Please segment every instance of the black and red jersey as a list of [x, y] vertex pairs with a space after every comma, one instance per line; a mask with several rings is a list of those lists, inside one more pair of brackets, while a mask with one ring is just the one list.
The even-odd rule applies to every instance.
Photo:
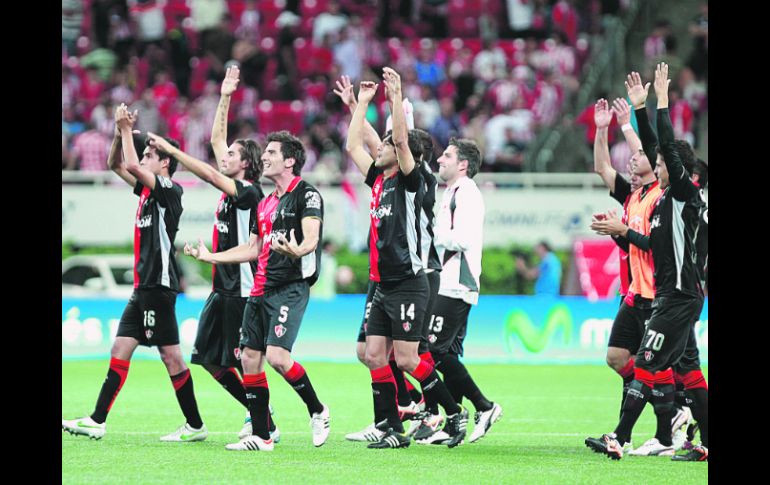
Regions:
[[[222, 252], [242, 244], [248, 243], [251, 228], [256, 220], [257, 204], [265, 197], [261, 187], [244, 180], [234, 180], [236, 188], [236, 195], [232, 197], [223, 192], [218, 203], [213, 232], [213, 252]], [[230, 264], [212, 265], [213, 283], [213, 290], [228, 296], [243, 297], [249, 297], [254, 281], [254, 275], [257, 266], [256, 261], [237, 264]]]
[[698, 188], [691, 180], [674, 146], [674, 134], [668, 109], [657, 109], [659, 145], [669, 174], [669, 184], [660, 197], [652, 214], [650, 241], [655, 265], [654, 277], [655, 281], [656, 297], [680, 294], [698, 298], [703, 298], [696, 242], [702, 213], [705, 205]]
[[422, 172], [423, 182], [421, 189], [417, 192], [417, 205], [419, 212], [419, 224], [418, 231], [421, 243], [421, 255], [423, 262], [423, 267], [439, 271], [443, 268], [434, 244], [434, 236], [433, 227], [435, 219], [434, 208], [436, 197], [437, 180], [425, 162], [419, 164], [419, 170]]
[[140, 197], [135, 220], [134, 243], [134, 288], [166, 287], [172, 290], [180, 291], [178, 266], [175, 257], [176, 252], [174, 244], [180, 218], [183, 210], [181, 200], [183, 188], [169, 178], [156, 175], [155, 186], [153, 190], [137, 182], [134, 188], [134, 194]]
[[416, 199], [417, 193], [424, 183], [420, 168], [415, 167], [409, 175], [405, 175], [399, 170], [389, 177], [385, 177], [382, 170], [378, 168], [372, 163], [366, 178], [366, 184], [373, 188], [370, 204], [369, 262], [370, 270], [369, 280], [377, 282], [393, 282], [411, 278], [420, 273], [423, 269], [422, 250], [420, 239], [420, 225], [421, 201]]
[[[297, 176], [292, 181], [283, 195], [279, 198], [274, 192], [261, 200], [258, 205], [256, 221], [250, 232], [257, 234], [262, 239], [262, 247], [258, 260], [251, 296], [261, 296], [265, 291], [298, 281], [305, 280], [312, 286], [319, 277], [322, 247], [320, 243], [323, 237], [323, 199], [317, 189]], [[297, 243], [301, 244], [304, 239], [302, 228], [302, 219], [308, 217], [320, 219], [319, 243], [314, 251], [298, 259], [293, 259], [280, 253], [271, 250], [271, 243], [281, 233], [289, 240], [292, 228]]]

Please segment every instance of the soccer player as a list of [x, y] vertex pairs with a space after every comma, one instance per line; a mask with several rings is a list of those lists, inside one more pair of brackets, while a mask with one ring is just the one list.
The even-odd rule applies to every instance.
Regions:
[[[469, 441], [474, 442], [481, 438], [502, 415], [502, 408], [499, 404], [489, 401], [478, 387], [459, 358], [463, 353], [463, 342], [467, 331], [468, 317], [472, 305], [477, 305], [479, 295], [485, 207], [480, 191], [472, 179], [478, 171], [481, 163], [481, 153], [473, 140], [451, 138], [448, 146], [438, 160], [440, 177], [447, 183], [439, 208], [435, 230], [436, 246], [443, 265], [440, 275], [440, 289], [430, 322], [430, 351], [436, 363], [436, 367], [442, 374], [447, 387], [459, 405], [464, 396], [471, 400], [476, 409], [475, 426]], [[431, 444], [440, 443], [450, 438], [442, 430], [437, 432], [420, 443]]]
[[[195, 398], [192, 377], [183, 359], [179, 343], [179, 332], [175, 312], [176, 297], [179, 292], [179, 272], [175, 256], [174, 242], [183, 208], [181, 204], [182, 187], [171, 179], [177, 167], [177, 159], [168, 153], [151, 145], [149, 139], [140, 161], [135, 148], [132, 129], [138, 112], [130, 113], [124, 103], [115, 111], [116, 131], [121, 135], [113, 140], [108, 162], [109, 167], [133, 188], [139, 200], [135, 221], [134, 240], [134, 290], [120, 320], [115, 341], [112, 348], [109, 369], [97, 400], [95, 410], [90, 416], [74, 420], [62, 421], [62, 428], [70, 433], [100, 439], [105, 433], [107, 416], [126, 379], [132, 355], [138, 345], [156, 346], [169, 375], [186, 422], [173, 433], [160, 437], [161, 441], [178, 442], [192, 442], [206, 439], [208, 432], [200, 416]], [[123, 163], [117, 158], [122, 145]], [[174, 140], [166, 140], [171, 145], [179, 146]]]
[[450, 436], [449, 447], [458, 446], [464, 439], [468, 413], [454, 401], [432, 365], [419, 357], [418, 350], [429, 292], [421, 255], [415, 196], [423, 185], [421, 172], [416, 166], [408, 141], [408, 132], [402, 104], [400, 76], [390, 68], [384, 68], [385, 90], [393, 118], [393, 132], [379, 145], [375, 161], [363, 148], [363, 118], [369, 103], [374, 96], [378, 85], [371, 82], [361, 82], [358, 103], [351, 122], [346, 148], [358, 166], [369, 164], [366, 182], [372, 189], [372, 199], [370, 205], [370, 279], [379, 283], [373, 298], [366, 330], [366, 360], [372, 376], [376, 427], [386, 433], [379, 442], [369, 444], [369, 448], [396, 448], [409, 446], [411, 439], [403, 434], [403, 426], [397, 412], [396, 387], [388, 359], [389, 351], [393, 348], [399, 369], [408, 372], [420, 382], [423, 393], [432, 393], [448, 414], [445, 429]]
[[[654, 162], [648, 156], [630, 124], [630, 110], [624, 99], [616, 99], [611, 112], [605, 99], [599, 99], [595, 106], [595, 121], [597, 128], [594, 146], [594, 171], [599, 175], [610, 190], [610, 195], [624, 206], [624, 219], [635, 233], [645, 236], [649, 235], [650, 217], [655, 203], [661, 192], [658, 181], [653, 171]], [[621, 409], [633, 377], [634, 360], [632, 356], [638, 351], [644, 333], [645, 323], [650, 317], [654, 290], [652, 254], [630, 244], [628, 251], [628, 262], [630, 269], [630, 285], [614, 321], [608, 343], [606, 362], [623, 378]], [[638, 176], [642, 186], [632, 193], [631, 186], [611, 165], [608, 143], [608, 128], [614, 112], [617, 116], [625, 137], [633, 153], [630, 162], [632, 172]], [[588, 438], [584, 442], [595, 451], [603, 451], [604, 442], [602, 438]], [[625, 446], [629, 452], [632, 448], [630, 437]], [[632, 96], [632, 101], [642, 95], [634, 91]], [[645, 123], [640, 123], [640, 131], [644, 131]], [[594, 223], [601, 225], [604, 221]]]
[[293, 387], [308, 408], [314, 446], [323, 446], [329, 435], [329, 409], [318, 398], [308, 375], [302, 365], [292, 359], [291, 350], [296, 340], [309, 298], [309, 288], [318, 278], [320, 267], [323, 203], [320, 193], [300, 176], [305, 160], [305, 150], [300, 140], [286, 131], [269, 133], [262, 157], [265, 177], [274, 182], [276, 189], [259, 203], [255, 222], [249, 242], [223, 252], [210, 253], [201, 240], [197, 248], [186, 246], [185, 251], [199, 259], [214, 264], [242, 263], [257, 260], [257, 269], [252, 290], [244, 312], [240, 344], [246, 394], [252, 419], [252, 434], [244, 437], [238, 442], [225, 446], [228, 450], [251, 451], [273, 451], [274, 443], [269, 434], [269, 391], [264, 366], [264, 359]]
[[[673, 388], [673, 373], [670, 368], [680, 363], [703, 305], [704, 297], [698, 270], [696, 236], [704, 204], [697, 186], [690, 180], [681, 159], [692, 155], [689, 145], [675, 142], [668, 107], [668, 66], [664, 62], [656, 66], [654, 86], [657, 97], [657, 119], [659, 146], [656, 173], [663, 191], [654, 209], [650, 226], [649, 246], [653, 254], [655, 287], [655, 296], [652, 315], [646, 328], [646, 333], [635, 359], [634, 378], [623, 406], [623, 413], [615, 432], [603, 436], [606, 446], [606, 455], [619, 460], [623, 455], [622, 445], [629, 440], [631, 430], [652, 394], [656, 382], [670, 382]], [[707, 393], [693, 382], [689, 388], [693, 401], [693, 413], [700, 426], [702, 443], [685, 456], [675, 456], [673, 460], [702, 461], [708, 458], [708, 436]], [[673, 395], [666, 413], [659, 413], [656, 406], [659, 436], [662, 415], [674, 418]], [[632, 73], [635, 84], [641, 87], [641, 82], [636, 73]], [[633, 236], [628, 239], [635, 245]]]

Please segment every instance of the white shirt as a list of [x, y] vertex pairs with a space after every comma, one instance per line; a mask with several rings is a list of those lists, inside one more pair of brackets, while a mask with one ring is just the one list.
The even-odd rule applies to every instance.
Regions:
[[[462, 300], [472, 305], [477, 304], [479, 293], [460, 283], [461, 253], [467, 263], [477, 289], [480, 288], [481, 263], [483, 239], [483, 229], [485, 209], [483, 198], [475, 182], [469, 178], [464, 176], [444, 191], [436, 218], [434, 243], [441, 261], [444, 261], [446, 251], [453, 251], [457, 252], [443, 264], [440, 287], [438, 294]], [[456, 209], [452, 218], [450, 206], [454, 194]]]

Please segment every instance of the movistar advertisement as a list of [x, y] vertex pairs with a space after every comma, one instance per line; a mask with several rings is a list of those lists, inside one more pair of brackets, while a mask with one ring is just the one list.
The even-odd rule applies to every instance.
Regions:
[[[470, 312], [464, 358], [468, 362], [539, 363], [604, 363], [607, 344], [614, 318], [619, 306], [619, 299], [592, 301], [582, 297], [498, 296], [481, 296], [479, 302]], [[340, 295], [329, 300], [311, 299], [293, 353], [299, 360], [355, 361], [355, 347], [364, 307], [365, 295]], [[126, 304], [126, 300], [62, 299], [62, 355], [64, 359], [108, 358], [120, 317]], [[180, 294], [176, 308], [183, 354], [189, 360], [196, 334], [198, 318], [205, 300], [187, 298]], [[704, 364], [708, 362], [708, 299], [695, 328], [701, 360]], [[135, 357], [157, 356], [157, 350], [139, 346]]]

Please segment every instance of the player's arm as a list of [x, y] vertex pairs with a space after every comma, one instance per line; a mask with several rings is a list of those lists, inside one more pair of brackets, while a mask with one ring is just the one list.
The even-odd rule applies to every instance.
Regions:
[[243, 263], [252, 261], [258, 259], [262, 246], [262, 240], [257, 234], [251, 233], [250, 238], [248, 242], [229, 249], [226, 251], [213, 253], [209, 251], [202, 239], [199, 239], [197, 247], [186, 243], [184, 249], [184, 254], [191, 256], [201, 261], [213, 264], [220, 264]]
[[612, 111], [615, 115], [618, 123], [621, 127], [625, 139], [631, 149], [632, 153], [636, 153], [642, 146], [641, 140], [634, 130], [630, 123], [631, 115], [631, 109], [625, 98], [616, 98], [613, 102]]
[[[352, 116], [358, 106], [353, 89], [353, 85], [348, 76], [343, 75], [336, 83], [337, 89], [332, 90], [342, 101], [348, 108]], [[369, 152], [372, 157], [376, 156], [377, 150], [381, 141], [376, 131], [364, 116], [363, 139], [364, 143]]]
[[[239, 68], [236, 66], [232, 66], [227, 69], [225, 78], [222, 83], [220, 92], [221, 94], [219, 103], [217, 108], [212, 128], [210, 141], [217, 161], [223, 159], [226, 155], [228, 146], [227, 141], [227, 120], [231, 98], [237, 87], [239, 82]], [[211, 183], [210, 181], [195, 172], [198, 176]]]
[[367, 174], [373, 162], [373, 156], [368, 154], [363, 146], [363, 138], [365, 114], [378, 86], [379, 85], [372, 82], [360, 82], [358, 102], [354, 112], [350, 123], [346, 145], [346, 150], [363, 175]]
[[408, 130], [403, 107], [403, 103], [401, 89], [401, 82], [399, 74], [388, 66], [383, 69], [383, 78], [386, 85], [386, 92], [390, 103], [393, 120], [393, 141], [395, 148], [401, 174], [408, 175], [415, 169], [415, 162], [408, 145]]
[[135, 177], [136, 181], [151, 190], [154, 190], [156, 183], [156, 176], [149, 170], [143, 167], [139, 163], [139, 157], [133, 142], [133, 133], [132, 129], [137, 115], [137, 111], [130, 114], [125, 104], [121, 104], [117, 109], [116, 114], [116, 123], [121, 135], [122, 152], [126, 170], [131, 176]]
[[[235, 197], [237, 193], [236, 185], [234, 180], [224, 175], [209, 164], [197, 159], [175, 147], [169, 143], [162, 137], [153, 133], [148, 133], [148, 137], [152, 146], [169, 154], [175, 158], [187, 169], [203, 180], [231, 196]], [[228, 148], [225, 145], [225, 152]]]
[[608, 235], [614, 237], [622, 237], [627, 239], [629, 243], [633, 244], [643, 251], [650, 251], [649, 236], [636, 232], [623, 223], [620, 218], [614, 210], [610, 210], [602, 217], [594, 217], [590, 228], [601, 235]]
[[290, 229], [289, 238], [287, 240], [284, 234], [279, 234], [273, 243], [271, 247], [274, 250], [293, 259], [296, 259], [315, 251], [319, 242], [320, 238], [321, 219], [314, 216], [302, 217], [301, 221], [303, 236], [303, 242], [297, 243], [294, 229]]
[[616, 170], [612, 167], [608, 142], [608, 128], [612, 118], [612, 112], [608, 108], [608, 102], [604, 99], [599, 99], [595, 105], [595, 110], [594, 119], [596, 126], [596, 131], [594, 147], [594, 172], [599, 174], [606, 186], [614, 193], [615, 191]]
[[664, 158], [668, 172], [671, 192], [675, 199], [682, 201], [688, 200], [693, 194], [699, 191], [690, 179], [679, 156], [674, 144], [674, 133], [668, 107], [668, 87], [671, 81], [668, 77], [668, 65], [664, 63], [659, 63], [656, 68], [654, 84], [657, 98], [657, 118], [660, 148]]
[[629, 243], [628, 239], [620, 236], [612, 236], [612, 239], [618, 247], [626, 253], [628, 253], [629, 249]]
[[116, 128], [115, 136], [113, 138], [108, 157], [107, 164], [109, 168], [128, 184], [134, 188], [136, 185], [136, 178], [127, 171], [122, 162], [121, 157], [121, 146], [122, 144], [120, 131]]
[[483, 229], [485, 207], [480, 192], [472, 191], [468, 188], [457, 190], [455, 197], [456, 208], [454, 214], [452, 227], [435, 227], [435, 243], [444, 246], [447, 250], [463, 252], [469, 249], [473, 241]]
[[646, 100], [649, 92], [650, 82], [643, 86], [639, 72], [631, 72], [627, 77], [625, 84], [629, 98], [634, 108], [639, 132], [639, 136], [642, 148], [651, 164], [654, 164], [656, 159], [656, 149], [658, 142], [657, 138], [648, 118], [646, 108]]

